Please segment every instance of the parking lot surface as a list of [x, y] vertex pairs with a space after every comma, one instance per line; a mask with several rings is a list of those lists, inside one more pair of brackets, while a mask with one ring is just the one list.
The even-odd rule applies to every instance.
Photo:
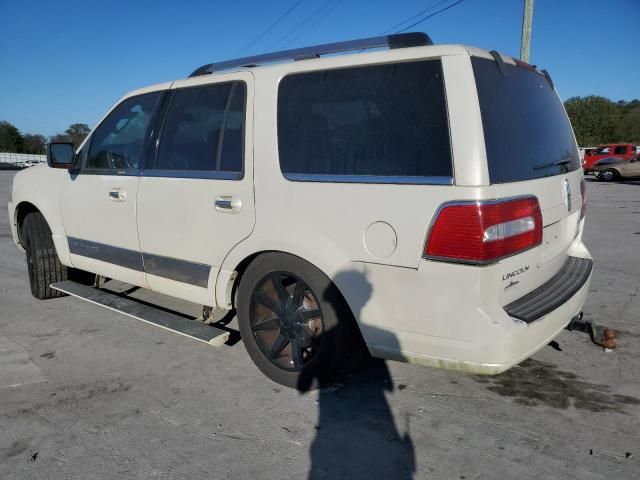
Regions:
[[[619, 349], [606, 354], [583, 333], [563, 331], [555, 341], [519, 366], [499, 376], [482, 377], [391, 362], [373, 361], [339, 385], [303, 394], [272, 383], [255, 368], [235, 334], [230, 345], [214, 348], [70, 297], [39, 302], [30, 295], [24, 256], [12, 242], [5, 208], [14, 172], [0, 171], [0, 294], [0, 479], [101, 479], [106, 478], [215, 479], [353, 478], [504, 479], [640, 479], [640, 182], [610, 183], [589, 182], [586, 242], [595, 259], [595, 272], [584, 317], [619, 330]], [[165, 306], [195, 317], [200, 313], [197, 306], [140, 292]]]

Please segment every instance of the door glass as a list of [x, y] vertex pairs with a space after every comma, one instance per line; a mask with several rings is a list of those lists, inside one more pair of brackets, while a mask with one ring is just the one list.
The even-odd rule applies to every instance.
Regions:
[[162, 92], [155, 92], [128, 98], [118, 105], [94, 131], [86, 164], [86, 169], [136, 169], [140, 168], [143, 151], [151, 118]]
[[157, 170], [210, 171], [242, 172], [244, 116], [246, 89], [243, 82], [228, 83], [186, 88], [176, 90], [169, 108], [162, 133], [156, 166]]

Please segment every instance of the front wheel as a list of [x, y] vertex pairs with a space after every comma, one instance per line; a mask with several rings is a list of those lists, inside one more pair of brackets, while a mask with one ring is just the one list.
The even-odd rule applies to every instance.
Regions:
[[68, 268], [60, 263], [53, 241], [51, 231], [41, 212], [33, 212], [26, 215], [22, 223], [21, 236], [21, 242], [26, 252], [27, 266], [31, 291], [34, 297], [40, 299], [48, 299], [63, 296], [64, 294], [49, 287], [53, 283], [63, 281], [68, 278]]
[[304, 391], [328, 383], [346, 358], [350, 343], [357, 344], [353, 337], [353, 318], [340, 294], [329, 278], [316, 268], [300, 258], [279, 253], [261, 255], [249, 265], [241, 280], [237, 300], [237, 311], [240, 332], [247, 351], [258, 368], [268, 377], [277, 383]]

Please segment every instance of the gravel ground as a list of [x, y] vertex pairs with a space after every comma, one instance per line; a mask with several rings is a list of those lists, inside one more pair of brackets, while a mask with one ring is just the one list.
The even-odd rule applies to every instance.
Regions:
[[[619, 349], [608, 354], [592, 344], [586, 335], [565, 331], [558, 336], [556, 348], [547, 347], [518, 367], [496, 377], [480, 377], [390, 362], [373, 361], [341, 386], [304, 394], [278, 386], [261, 375], [250, 361], [241, 343], [215, 348], [69, 297], [38, 302], [29, 293], [24, 256], [11, 241], [6, 212], [0, 215], [0, 479], [208, 478], [264, 479], [303, 478], [555, 479], [640, 478], [640, 299], [640, 183], [608, 184], [590, 182], [586, 242], [596, 261], [591, 294], [585, 306], [585, 317], [620, 330]], [[189, 315], [198, 315], [197, 306], [143, 293], [148, 298]], [[13, 172], [0, 172], [0, 205], [6, 205]]]

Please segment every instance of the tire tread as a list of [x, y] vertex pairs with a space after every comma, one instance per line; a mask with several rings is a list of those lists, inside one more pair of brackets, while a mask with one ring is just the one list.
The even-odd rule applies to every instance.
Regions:
[[31, 291], [34, 297], [40, 299], [47, 299], [65, 296], [62, 292], [54, 290], [49, 286], [53, 283], [64, 281], [68, 278], [68, 268], [61, 264], [54, 245], [50, 228], [40, 212], [32, 212], [27, 214], [22, 223], [22, 235], [26, 243], [25, 248], [30, 250], [30, 254], [33, 260], [33, 276], [30, 280]]

